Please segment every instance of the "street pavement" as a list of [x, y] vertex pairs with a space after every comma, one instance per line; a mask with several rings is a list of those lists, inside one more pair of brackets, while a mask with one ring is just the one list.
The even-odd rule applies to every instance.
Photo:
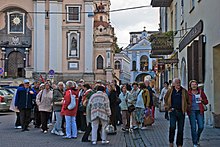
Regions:
[[[15, 114], [12, 112], [0, 112], [0, 147], [43, 147], [63, 147], [63, 146], [67, 147], [78, 146], [76, 147], [95, 146], [88, 143], [84, 143], [80, 141], [83, 134], [79, 134], [78, 139], [69, 139], [71, 140], [62, 139], [62, 137], [54, 135], [49, 132], [46, 134], [41, 133], [40, 129], [36, 129], [30, 123], [30, 131], [22, 133], [20, 129], [14, 129]], [[131, 133], [125, 133], [121, 132], [119, 127], [118, 130], [117, 135], [109, 135], [107, 140], [110, 140], [110, 144], [105, 146], [126, 147], [168, 147], [169, 145], [168, 139], [169, 121], [164, 119], [164, 113], [160, 113], [157, 109], [155, 123], [151, 126], [150, 126], [145, 130], [136, 130]], [[213, 128], [209, 126], [206, 126], [203, 133], [201, 137], [201, 143], [200, 141], [201, 146], [217, 147], [220, 146], [220, 129]], [[189, 121], [186, 116], [184, 135], [184, 147], [192, 147], [190, 130]], [[103, 146], [100, 142], [96, 146]]]

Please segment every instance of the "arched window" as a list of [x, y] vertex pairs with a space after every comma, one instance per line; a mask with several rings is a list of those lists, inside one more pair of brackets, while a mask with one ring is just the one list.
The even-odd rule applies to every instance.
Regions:
[[116, 61], [115, 64], [115, 69], [121, 69], [121, 65], [120, 61]]
[[136, 61], [132, 61], [132, 70], [135, 71], [136, 71]]
[[103, 69], [103, 58], [100, 54], [97, 58], [97, 69]]
[[100, 16], [100, 21], [103, 21], [103, 16]]
[[148, 57], [145, 55], [143, 55], [140, 59], [140, 70], [143, 71], [148, 71]]

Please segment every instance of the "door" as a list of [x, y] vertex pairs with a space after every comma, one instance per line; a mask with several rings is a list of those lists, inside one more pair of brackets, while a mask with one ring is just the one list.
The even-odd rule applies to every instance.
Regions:
[[13, 51], [15, 52], [11, 52], [8, 57], [8, 77], [24, 77], [24, 71], [25, 63], [23, 59], [23, 55], [19, 52], [17, 51]]

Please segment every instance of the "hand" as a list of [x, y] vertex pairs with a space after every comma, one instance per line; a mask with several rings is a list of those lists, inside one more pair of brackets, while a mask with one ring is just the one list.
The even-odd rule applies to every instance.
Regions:
[[34, 94], [34, 92], [32, 91], [30, 91], [29, 90], [30, 94]]

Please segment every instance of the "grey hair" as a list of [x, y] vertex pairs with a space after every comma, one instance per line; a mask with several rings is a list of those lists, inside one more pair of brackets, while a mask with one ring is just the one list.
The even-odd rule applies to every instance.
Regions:
[[175, 81], [180, 81], [181, 84], [181, 82], [180, 78], [174, 78], [172, 82], [173, 83], [177, 82]]
[[74, 85], [73, 81], [67, 81], [66, 84], [66, 86], [70, 88], [74, 86]]
[[58, 85], [63, 85], [64, 88], [65, 86], [66, 85], [62, 82], [58, 82], [58, 84], [56, 85], [60, 86]]

